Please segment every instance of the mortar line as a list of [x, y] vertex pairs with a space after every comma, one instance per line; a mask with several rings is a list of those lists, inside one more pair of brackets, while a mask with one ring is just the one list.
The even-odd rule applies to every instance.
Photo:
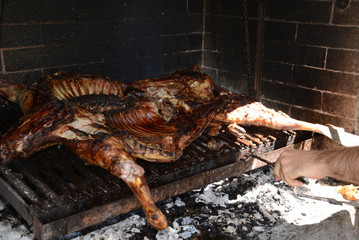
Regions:
[[334, 13], [335, 1], [333, 1], [332, 4], [330, 15], [329, 22], [330, 25], [334, 24], [333, 23], [333, 17]]
[[354, 126], [355, 124], [354, 128], [355, 126], [355, 134], [359, 134], [359, 92], [358, 90], [357, 95], [356, 107], [355, 116], [355, 121]]
[[325, 50], [324, 63], [323, 68], [326, 69], [327, 67], [327, 62], [328, 52], [328, 48], [325, 48]]
[[202, 38], [201, 55], [201, 69], [205, 68], [204, 67], [204, 56], [205, 48], [204, 50], [205, 45], [204, 47], [205, 39], [205, 31], [206, 15], [206, 0], [203, 0], [203, 10], [202, 14], [203, 12], [202, 29]]
[[0, 58], [1, 56], [1, 72], [4, 73], [6, 72], [5, 64], [4, 59], [4, 52], [2, 49], [0, 53], [1, 54]]
[[299, 25], [297, 22], [296, 27], [294, 39], [295, 44], [297, 42], [297, 38], [298, 34]]

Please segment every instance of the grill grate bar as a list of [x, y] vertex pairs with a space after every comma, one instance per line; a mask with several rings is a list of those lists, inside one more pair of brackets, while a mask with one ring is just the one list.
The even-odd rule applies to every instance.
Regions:
[[75, 190], [78, 194], [79, 196], [88, 195], [92, 195], [94, 191], [92, 186], [82, 177], [77, 174], [74, 167], [68, 159], [65, 161], [55, 161], [54, 166], [59, 173], [64, 176], [66, 176], [66, 180], [68, 181], [69, 186]]
[[260, 138], [255, 137], [248, 133], [245, 133], [244, 136], [256, 144], [259, 145], [263, 144], [263, 143], [260, 139]]
[[58, 170], [61, 174], [61, 175], [65, 176], [66, 180], [67, 180], [70, 187], [76, 191], [79, 197], [82, 196], [82, 197], [86, 195], [89, 196], [93, 195], [93, 188], [82, 178], [76, 174], [73, 170], [73, 169], [62, 166], [58, 166]]
[[243, 144], [240, 144], [236, 143], [237, 138], [231, 135], [229, 135], [225, 132], [222, 133], [222, 134], [218, 136], [221, 140], [228, 142], [231, 146], [238, 149], [239, 147], [242, 148], [244, 147]]
[[13, 161], [16, 167], [29, 181], [33, 186], [33, 190], [36, 192], [39, 192], [39, 196], [40, 195], [45, 199], [47, 204], [46, 204], [48, 209], [53, 208], [53, 207], [62, 205], [62, 200], [60, 196], [54, 191], [37, 175], [37, 171], [26, 161], [21, 162], [21, 163], [17, 161]]
[[216, 154], [216, 155], [218, 154], [214, 151], [208, 148], [207, 144], [206, 143], [202, 141], [201, 142], [197, 141], [199, 142], [194, 142], [194, 144], [200, 148], [206, 156], [207, 157], [208, 157], [207, 153]]
[[29, 203], [38, 205], [41, 208], [46, 207], [46, 202], [45, 202], [30, 188], [20, 179], [16, 176], [13, 171], [1, 165], [0, 166], [0, 174], [10, 182], [13, 188], [17, 190], [17, 192], [21, 194]]
[[77, 192], [72, 188], [69, 185], [65, 178], [50, 166], [50, 163], [42, 161], [35, 161], [36, 167], [38, 169], [42, 171], [38, 174], [45, 179], [43, 180], [48, 183], [50, 187], [51, 188], [60, 195], [62, 196], [64, 201], [68, 201], [71, 199], [75, 199], [79, 196]]
[[[73, 161], [78, 161], [80, 160], [79, 165], [82, 164], [83, 164], [84, 167], [89, 168], [89, 169], [92, 173], [93, 174], [95, 179], [97, 178], [102, 180], [101, 181], [107, 185], [108, 186], [102, 186], [104, 187], [106, 191], [110, 191], [116, 188], [117, 189], [121, 189], [123, 185], [123, 181], [120, 179], [110, 174], [105, 170], [96, 166], [86, 166], [84, 165], [82, 160], [81, 160], [77, 158], [75, 159], [74, 157]], [[94, 180], [95, 182], [96, 184], [96, 180]]]
[[197, 150], [193, 147], [191, 145], [187, 147], [186, 148], [184, 151], [185, 154], [189, 156], [188, 157], [192, 159], [196, 159], [196, 157], [197, 157], [199, 153], [198, 154], [198, 150]]
[[198, 154], [196, 157], [197, 158], [199, 158], [200, 155], [202, 159], [203, 158], [207, 158], [209, 157], [207, 153], [196, 143], [194, 143], [189, 146], [190, 149]]
[[268, 143], [266, 142], [270, 142], [270, 140], [266, 137], [263, 136], [265, 135], [258, 133], [254, 133], [253, 135], [258, 138], [263, 142]]
[[247, 139], [237, 138], [236, 143], [238, 143], [238, 142], [242, 144], [243, 145], [247, 146], [248, 147], [255, 147], [255, 145], [252, 141]]
[[82, 162], [77, 160], [75, 162], [75, 158], [71, 156], [70, 160], [72, 165], [74, 165], [76, 169], [82, 177], [89, 181], [92, 187], [94, 192], [98, 192], [99, 191], [104, 192], [108, 190], [108, 183], [106, 183], [103, 179], [98, 176], [92, 171], [91, 171], [89, 167], [87, 166]]

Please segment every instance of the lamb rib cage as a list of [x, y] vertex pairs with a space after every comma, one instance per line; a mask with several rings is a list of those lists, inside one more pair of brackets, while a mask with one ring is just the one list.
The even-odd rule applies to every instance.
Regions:
[[[112, 175], [102, 168], [86, 165], [66, 148], [61, 146], [55, 146], [37, 153], [26, 159], [16, 159], [7, 166], [0, 166], [0, 193], [19, 213], [33, 228], [36, 239], [49, 239], [76, 231], [128, 212], [140, 207], [131, 192], [122, 180]], [[262, 165], [252, 162], [255, 160], [246, 161], [245, 155], [253, 151], [257, 154], [270, 154], [278, 151], [271, 151], [304, 142], [312, 137], [309, 132], [278, 131], [266, 128], [248, 127], [246, 137], [240, 140], [223, 130], [218, 136], [212, 137], [205, 133], [185, 149], [182, 157], [174, 163], [153, 163], [139, 160], [139, 164], [144, 167], [150, 188], [155, 201], [159, 201], [206, 185], [212, 182], [236, 175]], [[0, 110], [0, 132], [3, 133], [20, 116], [20, 111], [11, 104], [3, 104]], [[209, 141], [221, 142], [221, 147], [217, 150], [211, 150], [208, 146]], [[250, 146], [249, 142], [253, 143], [254, 147]]]

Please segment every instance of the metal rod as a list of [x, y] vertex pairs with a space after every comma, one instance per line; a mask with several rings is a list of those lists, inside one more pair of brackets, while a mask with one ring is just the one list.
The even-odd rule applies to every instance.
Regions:
[[259, 101], [261, 97], [261, 89], [262, 67], [263, 57], [264, 35], [264, 27], [265, 23], [264, 20], [266, 8], [266, 0], [259, 0], [258, 3], [258, 10], [257, 29], [256, 50], [255, 67], [254, 86], [255, 96]]

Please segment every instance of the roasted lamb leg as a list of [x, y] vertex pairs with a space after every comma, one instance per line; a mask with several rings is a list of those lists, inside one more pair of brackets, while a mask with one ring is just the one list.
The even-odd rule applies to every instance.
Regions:
[[295, 119], [280, 111], [276, 111], [265, 106], [260, 102], [253, 98], [245, 94], [237, 94], [227, 91], [223, 91], [219, 93], [219, 97], [224, 102], [224, 106], [220, 109], [214, 119], [217, 121], [228, 124], [235, 123], [239, 125], [246, 126], [250, 125], [267, 127], [278, 130], [299, 130], [316, 132], [325, 136], [339, 143], [344, 146], [359, 146], [359, 136], [345, 132], [344, 129], [329, 125], [316, 124]]
[[251, 125], [260, 126], [266, 127], [278, 130], [297, 130], [318, 131], [314, 124], [297, 120], [290, 117], [286, 114], [266, 107], [260, 102], [253, 98], [245, 94], [236, 94], [229, 92], [221, 92], [219, 98], [221, 98], [224, 103], [224, 107], [220, 109], [218, 113], [215, 117], [215, 120], [226, 123], [235, 123], [239, 125], [247, 126]]
[[152, 199], [148, 185], [146, 181], [144, 169], [136, 163], [135, 159], [125, 151], [124, 143], [119, 136], [105, 136], [105, 139], [83, 141], [80, 143], [73, 141], [66, 144], [80, 157], [88, 163], [99, 166], [107, 170], [112, 174], [122, 179], [132, 191], [141, 205], [149, 224], [156, 229], [165, 229], [168, 224], [165, 216], [155, 204]]

